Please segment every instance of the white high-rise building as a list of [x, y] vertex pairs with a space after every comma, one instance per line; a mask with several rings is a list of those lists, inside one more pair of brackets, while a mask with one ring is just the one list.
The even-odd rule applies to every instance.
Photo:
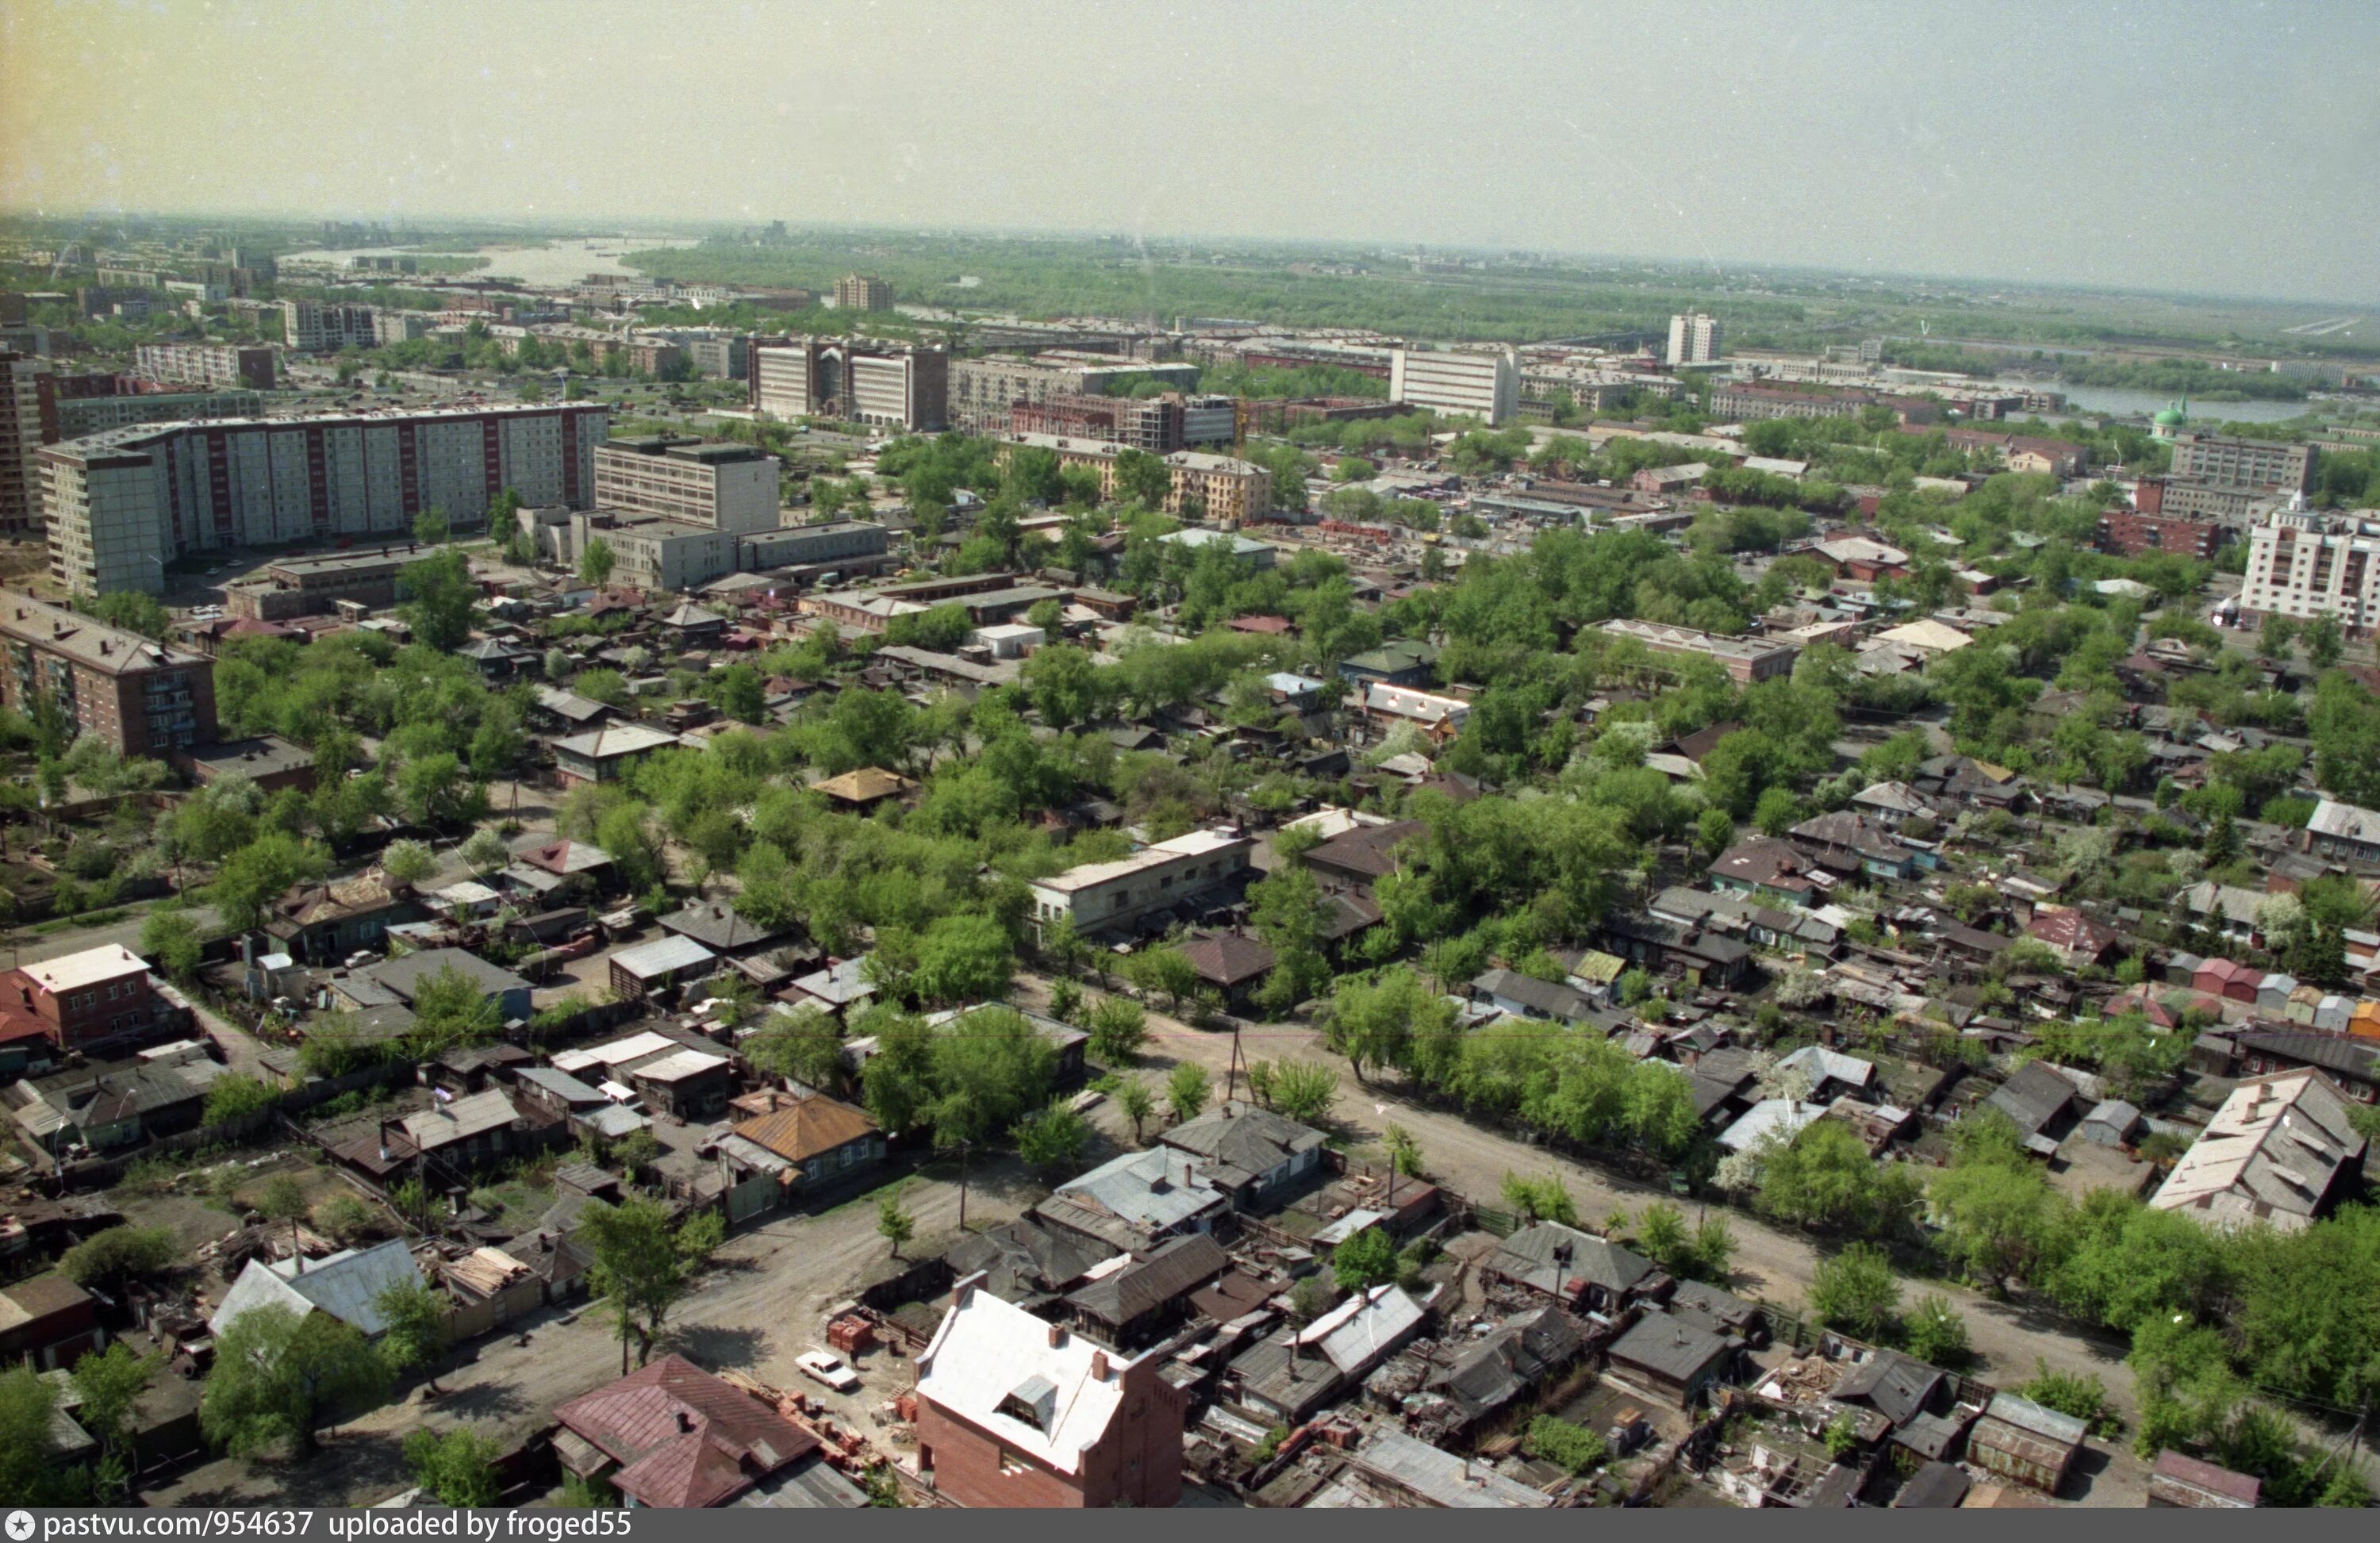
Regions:
[[599, 509], [637, 516], [663, 518], [741, 536], [777, 529], [781, 516], [781, 462], [753, 446], [735, 443], [656, 436], [638, 440], [615, 440], [597, 447], [594, 455], [595, 503]]
[[1400, 348], [1391, 351], [1390, 399], [1441, 413], [1477, 416], [1494, 428], [1517, 413], [1519, 398], [1519, 371], [1515, 351], [1507, 346], [1487, 350], [1426, 350]]
[[1670, 318], [1666, 361], [1670, 366], [1706, 364], [1718, 362], [1722, 356], [1722, 325], [1717, 318], [1698, 311], [1674, 315]]
[[2325, 614], [2336, 616], [2350, 636], [2362, 636], [2380, 624], [2380, 522], [2342, 516], [2323, 516], [2302, 510], [2301, 498], [2252, 529], [2240, 606], [2243, 614], [2278, 614], [2295, 619]]

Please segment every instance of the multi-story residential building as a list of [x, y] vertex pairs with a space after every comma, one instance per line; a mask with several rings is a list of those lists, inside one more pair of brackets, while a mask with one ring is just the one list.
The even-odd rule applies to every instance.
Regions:
[[437, 319], [432, 313], [385, 309], [375, 310], [372, 322], [373, 342], [380, 346], [400, 344], [427, 336], [437, 323]]
[[2174, 435], [2170, 473], [2175, 480], [2199, 481], [2220, 487], [2277, 492], [2312, 492], [2313, 484], [2314, 449], [2311, 444], [2242, 439], [2187, 431]]
[[41, 447], [57, 437], [58, 428], [52, 361], [13, 352], [0, 352], [0, 537], [24, 538], [42, 529], [42, 502], [37, 454]]
[[130, 425], [217, 418], [257, 417], [262, 410], [262, 396], [249, 389], [203, 392], [147, 392], [62, 397], [55, 403], [57, 425], [55, 443], [73, 440]]
[[852, 273], [837, 280], [833, 291], [837, 310], [865, 311], [887, 311], [893, 309], [894, 298], [892, 286], [880, 276]]
[[1717, 363], [1721, 358], [1723, 349], [1722, 324], [1717, 318], [1698, 311], [1672, 315], [1670, 322], [1665, 361], [1671, 367]]
[[1517, 355], [1508, 346], [1481, 351], [1393, 349], [1389, 396], [1394, 401], [1443, 413], [1476, 416], [1494, 428], [1515, 415], [1519, 397]]
[[1118, 396], [1144, 379], [1184, 392], [1196, 387], [1199, 372], [1196, 365], [1132, 361], [1076, 351], [1053, 350], [1032, 358], [1001, 354], [951, 360], [949, 368], [948, 405], [953, 425], [972, 432], [1002, 433], [1011, 431], [1011, 410], [1018, 405], [1038, 406], [1062, 397], [1100, 397], [1113, 391]]
[[[1179, 451], [1162, 457], [1170, 474], [1164, 511], [1180, 517], [1235, 526], [1270, 511], [1273, 492], [1270, 472], [1257, 464], [1237, 458], [1191, 451]], [[1004, 467], [1018, 445], [1051, 450], [1062, 467], [1088, 467], [1100, 476], [1103, 500], [1116, 496], [1115, 460], [1123, 447], [1100, 441], [1027, 432], [1006, 437], [995, 451], [997, 462]]]
[[1750, 421], [1782, 419], [1856, 418], [1864, 407], [1882, 406], [1892, 411], [1897, 422], [1906, 425], [1933, 423], [1939, 416], [1937, 405], [1920, 397], [1888, 395], [1864, 392], [1801, 391], [1723, 382], [1715, 385], [1710, 395], [1709, 415], [1721, 420]]
[[1632, 619], [1619, 619], [1603, 623], [1600, 630], [1612, 638], [1635, 639], [1656, 654], [1706, 659], [1718, 662], [1741, 685], [1791, 674], [1800, 650], [1797, 645], [1767, 639], [1730, 638], [1685, 627], [1654, 624]]
[[1184, 405], [1180, 397], [1129, 398], [1067, 395], [1056, 396], [1038, 404], [1019, 403], [1010, 409], [1009, 427], [1013, 432], [1035, 432], [1100, 441], [1162, 456], [1185, 447]]
[[261, 391], [274, 390], [276, 383], [275, 354], [271, 347], [207, 344], [139, 345], [135, 356], [135, 374], [161, 384], [194, 385], [212, 389], [249, 388]]
[[593, 449], [607, 436], [608, 408], [599, 405], [518, 404], [285, 419], [186, 422], [115, 430], [41, 450], [54, 579], [76, 594], [162, 589], [164, 565], [190, 553], [336, 538], [405, 533], [423, 511], [439, 510], [457, 528], [477, 525], [501, 493], [513, 491], [526, 504], [587, 507], [593, 495]]
[[730, 442], [703, 442], [697, 438], [654, 436], [631, 440], [616, 439], [596, 447], [593, 458], [595, 507], [626, 516], [664, 518], [741, 535], [774, 529], [780, 522], [781, 461], [751, 445]]
[[152, 984], [147, 962], [120, 944], [113, 943], [18, 967], [0, 977], [0, 1007], [36, 1018], [54, 1046], [63, 1051], [89, 1051], [113, 1044], [123, 1046], [175, 1021], [179, 1015], [164, 1005]]
[[2129, 556], [2154, 550], [2202, 560], [2211, 559], [2221, 543], [2223, 529], [2212, 524], [2119, 509], [2102, 515], [2098, 529], [2099, 543], [2107, 551]]
[[285, 343], [293, 349], [309, 352], [332, 351], [351, 347], [363, 348], [377, 346], [373, 307], [368, 306], [291, 299], [281, 302]]
[[705, 379], [748, 380], [747, 352], [748, 340], [743, 335], [689, 338], [683, 346], [697, 375]]
[[0, 701], [31, 717], [44, 699], [57, 709], [76, 736], [93, 735], [121, 755], [164, 759], [174, 749], [212, 742], [218, 737], [212, 661], [97, 622], [87, 616], [21, 595], [0, 592]]
[[2298, 619], [2325, 614], [2337, 617], [2352, 637], [2367, 634], [2380, 622], [2380, 522], [2289, 509], [2276, 514], [2251, 531], [2249, 556], [2239, 606], [2244, 614], [2280, 614]]
[[947, 422], [950, 356], [944, 349], [856, 339], [808, 338], [759, 346], [752, 351], [752, 403], [756, 411], [783, 419], [814, 416], [917, 431], [939, 431]]
[[2236, 529], [2247, 528], [2286, 504], [2285, 495], [2266, 491], [2179, 480], [2161, 475], [2144, 475], [2138, 480], [2134, 496], [2135, 507], [2143, 515], [2210, 522]]
[[1084, 864], [1030, 884], [1031, 921], [1040, 929], [1069, 918], [1080, 935], [1129, 927], [1142, 917], [1207, 891], [1221, 888], [1247, 870], [1253, 842], [1231, 830], [1196, 830], [1112, 861]]

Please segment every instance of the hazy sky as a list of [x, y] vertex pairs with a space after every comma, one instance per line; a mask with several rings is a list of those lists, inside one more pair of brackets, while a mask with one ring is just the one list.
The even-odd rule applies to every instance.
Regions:
[[2184, 0], [1944, 5], [1827, 0], [1549, 4], [942, 0], [802, 4], [791, 0], [0, 0], [0, 203], [13, 209], [246, 212], [346, 216], [743, 219], [1507, 245], [1734, 264], [1767, 262], [2380, 302], [2374, 174], [2380, 152], [2380, 4]]

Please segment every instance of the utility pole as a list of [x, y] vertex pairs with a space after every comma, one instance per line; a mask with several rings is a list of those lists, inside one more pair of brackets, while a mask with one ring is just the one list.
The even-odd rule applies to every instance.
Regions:
[[1226, 1105], [1232, 1101], [1238, 1075], [1242, 1066], [1241, 1039], [1241, 1024], [1235, 1017], [1233, 1021], [1232, 1056], [1227, 1071]]
[[961, 1189], [959, 1203], [957, 1226], [961, 1232], [965, 1232], [968, 1182], [968, 1158], [971, 1142], [963, 1138], [959, 1143], [961, 1157]]

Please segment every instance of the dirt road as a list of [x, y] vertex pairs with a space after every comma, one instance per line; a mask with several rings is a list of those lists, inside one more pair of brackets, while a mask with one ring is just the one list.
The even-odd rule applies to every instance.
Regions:
[[[307, 1462], [209, 1463], [145, 1495], [151, 1505], [368, 1504], [411, 1485], [400, 1446], [412, 1428], [468, 1425], [509, 1442], [550, 1422], [552, 1408], [620, 1376], [620, 1344], [600, 1308], [569, 1315], [550, 1309], [527, 1321], [528, 1343], [518, 1343], [518, 1330], [490, 1338], [439, 1372], [440, 1397], [426, 1400], [419, 1384], [403, 1399], [323, 1432], [323, 1452]], [[800, 1379], [794, 1357], [822, 1342], [822, 1310], [848, 1296], [889, 1254], [872, 1198], [862, 1197], [818, 1216], [782, 1216], [731, 1236], [666, 1328], [662, 1351], [679, 1350], [709, 1368], [741, 1368], [771, 1384], [823, 1391]], [[926, 1257], [941, 1251], [958, 1224], [958, 1188], [953, 1176], [936, 1172], [912, 1179], [903, 1199], [917, 1228], [905, 1257]], [[1012, 1218], [1046, 1193], [1014, 1163], [977, 1163], [971, 1172], [966, 1217], [970, 1229]], [[846, 1421], [867, 1428], [861, 1403], [829, 1399]], [[890, 1367], [869, 1367], [872, 1384], [895, 1377]]]
[[[1502, 1131], [1400, 1097], [1394, 1074], [1369, 1087], [1357, 1084], [1346, 1060], [1327, 1049], [1316, 1030], [1293, 1024], [1245, 1027], [1240, 1037], [1243, 1060], [1291, 1058], [1325, 1061], [1342, 1075], [1334, 1121], [1351, 1150], [1378, 1146], [1389, 1123], [1412, 1132], [1432, 1179], [1475, 1200], [1496, 1206], [1505, 1172], [1561, 1177], [1586, 1224], [1597, 1228], [1615, 1210], [1635, 1215], [1647, 1201], [1669, 1197], [1666, 1191], [1581, 1164]], [[2038, 1360], [2059, 1371], [2098, 1374], [2128, 1418], [2134, 1407], [2133, 1385], [2122, 1342], [2083, 1335], [2065, 1321], [1949, 1284], [1910, 1282], [1904, 1303], [1927, 1291], [1942, 1294], [1966, 1319], [1977, 1360], [1974, 1374], [2005, 1386], [2033, 1378]], [[1730, 1290], [1749, 1299], [1806, 1308], [1808, 1285], [1827, 1251], [1805, 1237], [1772, 1226], [1740, 1209], [1726, 1212], [1737, 1245]], [[1220, 1100], [1233, 1045], [1231, 1033], [1199, 1031], [1168, 1015], [1152, 1013], [1145, 1064], [1159, 1081], [1177, 1060], [1194, 1061], [1211, 1071]], [[1046, 982], [1033, 978], [1018, 993], [1030, 1006], [1046, 1003]]]

